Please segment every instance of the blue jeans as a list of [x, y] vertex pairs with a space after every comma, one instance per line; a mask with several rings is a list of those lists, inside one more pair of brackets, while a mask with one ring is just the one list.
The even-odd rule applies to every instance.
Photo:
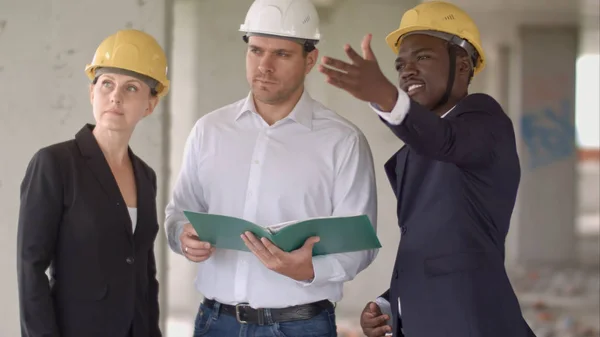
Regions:
[[320, 314], [310, 319], [270, 324], [271, 325], [245, 324], [239, 323], [235, 317], [227, 314], [222, 314], [219, 309], [220, 305], [218, 302], [213, 308], [201, 304], [195, 320], [194, 337], [337, 337], [334, 309], [323, 310]]

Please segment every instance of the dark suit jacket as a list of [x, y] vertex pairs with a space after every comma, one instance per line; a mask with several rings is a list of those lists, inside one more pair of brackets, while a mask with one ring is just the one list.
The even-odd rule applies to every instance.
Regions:
[[[397, 199], [397, 218], [402, 235], [392, 276], [390, 290], [383, 295], [392, 303], [394, 320], [395, 336], [403, 336], [398, 329], [401, 325], [407, 337], [515, 337], [534, 336], [524, 319], [504, 267], [505, 241], [520, 179], [520, 167], [512, 123], [495, 100], [486, 94], [471, 94], [464, 99], [443, 119], [411, 100], [410, 110], [401, 125], [387, 125], [406, 144], [384, 166]], [[398, 316], [397, 303], [398, 296], [401, 301], [401, 321]]]
[[[158, 230], [156, 207], [156, 177], [154, 171], [129, 150], [137, 183], [138, 217], [136, 232], [132, 235], [132, 223], [116, 181], [92, 133], [93, 126], [87, 124], [76, 135], [75, 139], [41, 149], [34, 155], [27, 168], [21, 187], [21, 201], [18, 226], [17, 263], [22, 337], [126, 337], [132, 331], [134, 337], [162, 336], [159, 327], [158, 286], [153, 246]], [[50, 267], [50, 281], [44, 272]]]

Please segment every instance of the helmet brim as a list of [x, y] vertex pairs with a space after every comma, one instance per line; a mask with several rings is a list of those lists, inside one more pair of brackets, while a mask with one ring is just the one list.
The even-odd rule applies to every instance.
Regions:
[[[430, 27], [422, 26], [412, 26], [410, 27], [398, 29], [388, 34], [385, 39], [388, 46], [391, 48], [395, 55], [399, 54], [399, 49], [402, 37], [409, 33], [413, 32], [424, 31], [436, 31]], [[474, 45], [474, 47], [480, 55], [479, 62], [477, 66], [474, 70], [474, 75], [484, 69], [485, 64], [485, 60], [482, 48], [480, 46]], [[451, 34], [453, 33], [440, 30], [438, 31], [440, 32]]]

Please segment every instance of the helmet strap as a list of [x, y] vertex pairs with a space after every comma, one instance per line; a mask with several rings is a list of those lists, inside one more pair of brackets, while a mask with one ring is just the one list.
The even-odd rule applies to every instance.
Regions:
[[450, 96], [452, 92], [454, 80], [455, 80], [456, 68], [456, 52], [452, 44], [448, 44], [449, 62], [449, 74], [446, 89], [444, 95], [436, 105], [431, 109], [434, 110], [438, 108], [447, 103]]

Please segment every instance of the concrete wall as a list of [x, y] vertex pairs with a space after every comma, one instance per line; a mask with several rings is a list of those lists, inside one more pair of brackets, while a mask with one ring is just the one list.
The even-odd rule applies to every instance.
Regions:
[[[384, 125], [366, 103], [357, 100], [349, 94], [326, 83], [323, 75], [315, 71], [308, 80], [308, 87], [316, 98], [354, 123], [363, 131], [372, 149], [375, 165], [378, 196], [378, 228], [377, 232], [383, 246], [377, 258], [371, 266], [356, 277], [352, 282], [346, 283], [344, 298], [338, 305], [338, 314], [357, 317], [366, 303], [376, 297], [388, 288], [392, 265], [395, 258], [400, 237], [396, 216], [396, 201], [382, 165], [402, 146], [402, 142]], [[349, 61], [343, 49], [345, 43], [349, 44], [361, 55], [360, 44], [365, 34], [373, 33], [372, 47], [383, 72], [393, 83], [397, 83], [397, 73], [393, 65], [396, 56], [384, 41], [385, 36], [399, 26], [401, 15], [408, 9], [415, 5], [420, 1], [379, 1], [375, 2], [344, 1], [324, 18], [323, 29], [324, 40], [320, 48], [321, 55], [326, 55]]]
[[520, 75], [512, 84], [520, 89], [520, 117], [516, 120], [522, 170], [522, 177], [519, 196], [519, 209], [515, 215], [516, 221], [513, 233], [518, 233], [518, 239], [514, 240], [511, 251], [514, 260], [527, 263], [538, 262], [571, 262], [575, 257], [575, 236], [577, 168], [577, 154], [575, 142], [575, 65], [578, 47], [578, 31], [576, 26], [540, 27], [525, 26], [520, 31]]
[[[237, 31], [251, 2], [247, 0], [207, 1], [181, 0], [174, 3], [173, 50], [172, 74], [173, 92], [170, 103], [171, 117], [171, 140], [169, 161], [170, 169], [170, 187], [174, 183], [180, 169], [185, 141], [196, 120], [210, 111], [239, 99], [248, 92], [245, 77], [245, 45]], [[201, 298], [193, 286], [196, 269], [194, 265], [180, 255], [174, 254], [169, 249], [168, 258], [169, 310], [176, 315], [182, 315], [192, 320]]]
[[[1, 152], [0, 179], [0, 269], [4, 274], [0, 279], [0, 337], [20, 336], [17, 296], [15, 251], [16, 247], [16, 231], [19, 202], [19, 185], [28, 162], [35, 151], [41, 147], [72, 138], [85, 122], [93, 122], [88, 93], [88, 82], [83, 71], [101, 40], [118, 29], [128, 27], [143, 29], [156, 37], [163, 46], [168, 40], [166, 15], [170, 14], [168, 0], [152, 0], [136, 1], [106, 0], [102, 2], [88, 0], [52, 1], [43, 0], [19, 1], [0, 0], [0, 145]], [[165, 139], [163, 129], [166, 110], [162, 103], [156, 111], [139, 125], [132, 140], [132, 149], [156, 170], [161, 185], [165, 176], [163, 146]], [[159, 205], [163, 205], [163, 198], [159, 197]]]

